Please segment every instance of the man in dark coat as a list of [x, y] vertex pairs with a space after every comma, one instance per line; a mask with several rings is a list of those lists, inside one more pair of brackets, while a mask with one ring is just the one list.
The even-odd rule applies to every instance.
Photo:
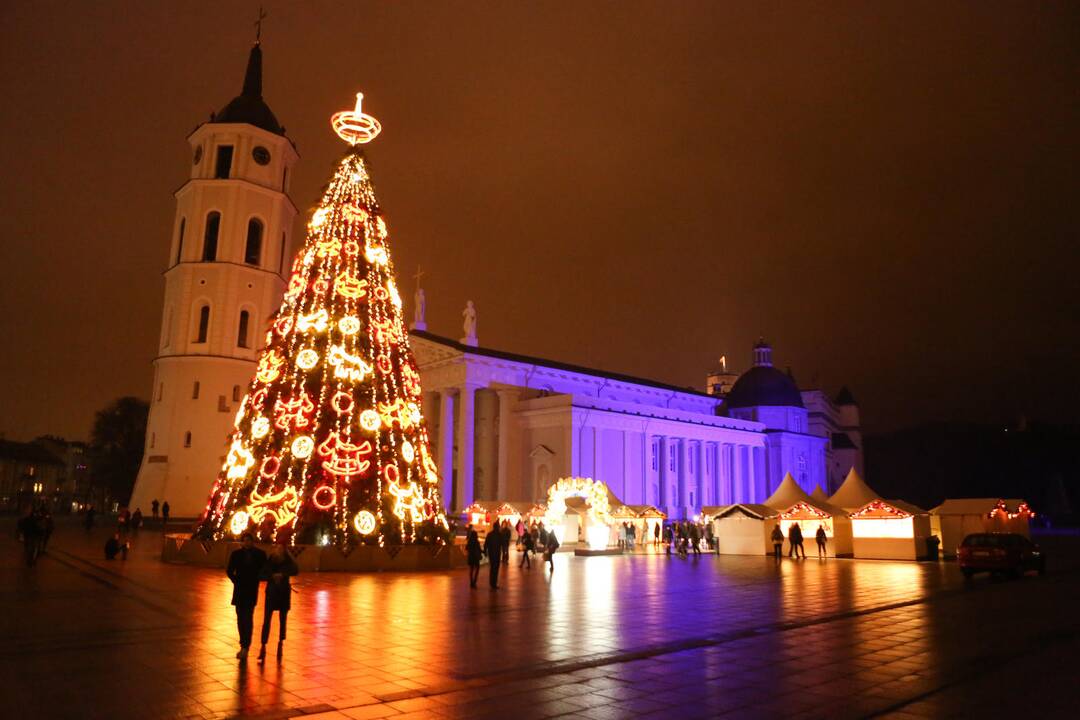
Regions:
[[281, 659], [283, 652], [283, 643], [286, 638], [287, 615], [291, 607], [291, 587], [289, 578], [298, 574], [298, 568], [295, 561], [281, 544], [273, 546], [261, 572], [262, 579], [266, 581], [264, 604], [264, 616], [261, 634], [261, 649], [258, 659], [260, 663], [265, 660], [267, 643], [269, 638], [271, 622], [274, 611], [279, 612], [279, 641], [277, 647], [277, 657]]
[[254, 545], [254, 536], [250, 533], [243, 533], [241, 540], [243, 546], [230, 554], [227, 570], [227, 575], [234, 585], [231, 604], [235, 606], [241, 648], [236, 657], [242, 660], [246, 659], [251, 642], [254, 622], [253, 617], [258, 598], [261, 571], [267, 559], [266, 553]]
[[484, 546], [485, 553], [489, 560], [489, 580], [491, 589], [497, 589], [498, 585], [498, 578], [502, 557], [502, 534], [501, 529], [497, 523], [488, 532], [485, 539]]

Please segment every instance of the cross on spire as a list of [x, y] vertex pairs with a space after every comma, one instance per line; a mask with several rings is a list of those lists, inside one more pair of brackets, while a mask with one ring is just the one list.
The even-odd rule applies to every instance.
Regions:
[[412, 276], [416, 281], [416, 287], [418, 291], [420, 288], [420, 278], [425, 275], [418, 264], [417, 273]]
[[261, 29], [262, 21], [267, 17], [267, 13], [264, 10], [262, 6], [260, 6], [257, 20], [254, 24], [256, 29], [256, 44], [260, 44], [261, 38]]

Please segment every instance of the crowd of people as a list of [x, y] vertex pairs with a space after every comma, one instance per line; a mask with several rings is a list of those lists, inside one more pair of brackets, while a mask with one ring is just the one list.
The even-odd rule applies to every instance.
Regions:
[[516, 540], [516, 546], [521, 554], [518, 564], [519, 568], [532, 569], [532, 556], [538, 548], [542, 550], [544, 560], [550, 571], [554, 570], [553, 556], [560, 546], [555, 533], [546, 529], [543, 522], [535, 521], [527, 525], [520, 518], [512, 529], [509, 519], [493, 525], [486, 533], [482, 545], [477, 529], [470, 523], [466, 530], [466, 552], [469, 569], [470, 588], [476, 588], [481, 566], [486, 559], [489, 566], [489, 583], [492, 590], [498, 590], [498, 581], [501, 565], [509, 565], [509, 552], [512, 541]]

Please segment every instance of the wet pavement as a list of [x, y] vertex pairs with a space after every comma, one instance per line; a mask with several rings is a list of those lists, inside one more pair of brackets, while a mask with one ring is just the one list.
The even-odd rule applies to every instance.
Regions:
[[[156, 718], [218, 717], [397, 718], [699, 718], [994, 717], [1023, 713], [1072, 714], [1080, 636], [1080, 565], [1051, 550], [1051, 573], [1017, 581], [963, 580], [954, 564], [835, 560], [775, 561], [758, 557], [646, 555], [580, 558], [559, 552], [552, 573], [537, 561], [530, 571], [510, 566], [497, 593], [486, 588], [486, 566], [478, 590], [468, 588], [466, 571], [394, 575], [307, 574], [297, 578], [284, 656], [239, 664], [230, 584], [222, 571], [161, 564], [159, 534], [143, 529], [127, 562], [102, 560], [105, 530], [90, 534], [62, 522], [47, 554], [33, 570], [25, 569], [7, 517], [0, 524], [0, 673], [5, 717]], [[261, 603], [256, 612], [256, 636], [262, 619]]]

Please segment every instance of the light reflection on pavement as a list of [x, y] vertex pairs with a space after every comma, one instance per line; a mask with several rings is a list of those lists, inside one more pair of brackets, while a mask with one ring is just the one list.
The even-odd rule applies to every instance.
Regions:
[[[32, 571], [25, 569], [9, 531], [0, 542], [0, 637], [0, 683], [15, 690], [20, 716], [55, 717], [270, 717], [497, 717], [528, 718], [719, 717], [862, 717], [895, 711], [897, 717], [937, 717], [970, 713], [984, 695], [994, 716], [1013, 702], [1066, 711], [1067, 692], [1053, 692], [1075, 662], [1080, 624], [1073, 611], [1080, 598], [1080, 577], [1071, 567], [1017, 582], [963, 581], [954, 565], [834, 560], [775, 561], [764, 557], [669, 557], [661, 554], [581, 558], [559, 552], [552, 574], [537, 560], [530, 571], [517, 569], [514, 553], [497, 592], [486, 589], [486, 567], [478, 590], [469, 590], [465, 571], [418, 574], [308, 574], [297, 579], [284, 658], [239, 664], [229, 583], [222, 571], [161, 564], [159, 534], [143, 529], [127, 562], [100, 560], [103, 530], [89, 537], [78, 528], [61, 522], [48, 556]], [[256, 611], [256, 642], [262, 614]]]

